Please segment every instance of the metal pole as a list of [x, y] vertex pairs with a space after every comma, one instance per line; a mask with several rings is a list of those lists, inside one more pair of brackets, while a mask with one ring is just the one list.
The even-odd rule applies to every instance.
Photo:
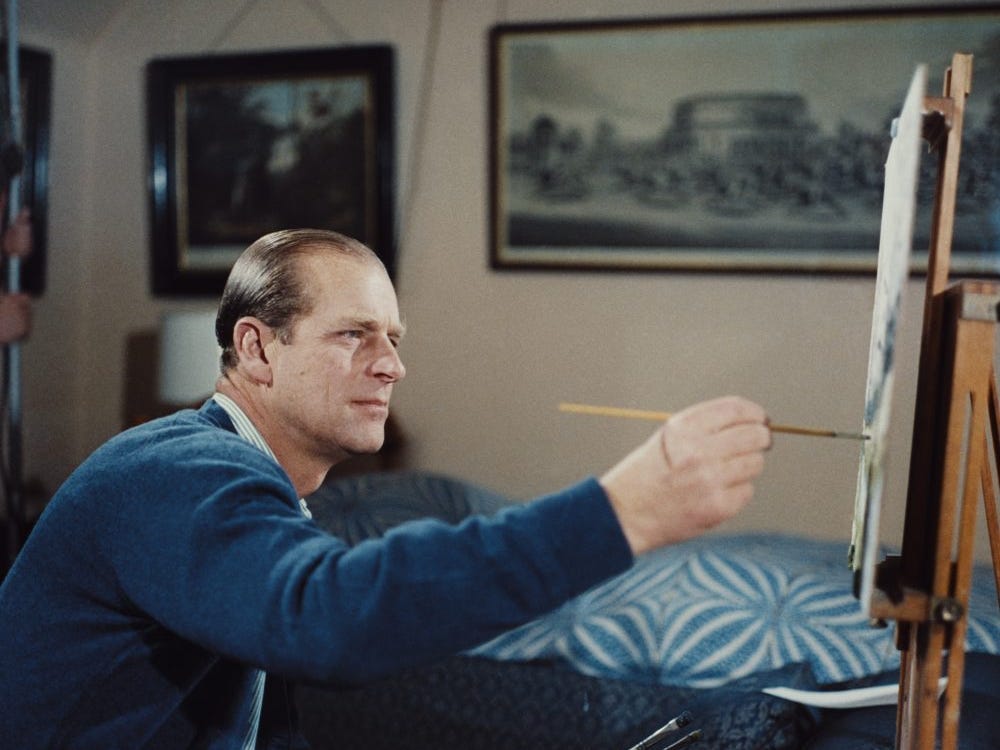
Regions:
[[[8, 554], [11, 564], [18, 553], [22, 537], [22, 433], [21, 351], [19, 342], [11, 342], [7, 347], [7, 355], [5, 361], [7, 416], [7, 485], [6, 489], [8, 538]], [[19, 76], [17, 6], [17, 0], [6, 0], [7, 87], [9, 96], [9, 138], [14, 143], [21, 144], [21, 114]], [[20, 176], [15, 174], [11, 179], [8, 187], [7, 218], [8, 226], [13, 222], [20, 209]], [[20, 258], [11, 257], [7, 259], [7, 292], [16, 293], [21, 290], [20, 269]]]

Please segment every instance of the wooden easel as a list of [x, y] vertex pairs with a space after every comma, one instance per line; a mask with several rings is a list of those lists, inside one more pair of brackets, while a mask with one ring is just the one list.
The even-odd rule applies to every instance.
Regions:
[[[1000, 403], [993, 360], [1000, 309], [1000, 285], [982, 282], [948, 283], [963, 118], [966, 99], [971, 90], [972, 55], [955, 54], [945, 77], [943, 97], [925, 96], [924, 137], [938, 156], [938, 173], [931, 236], [902, 553], [879, 564], [869, 610], [874, 618], [897, 621], [896, 639], [901, 658], [896, 734], [896, 750], [933, 750], [939, 737], [941, 750], [957, 750], [967, 620], [978, 498], [983, 496], [998, 597], [1000, 602], [1000, 539], [994, 473], [1000, 465]], [[938, 681], [944, 671], [949, 681], [939, 706]], [[942, 669], [942, 656], [948, 654], [946, 670]]]

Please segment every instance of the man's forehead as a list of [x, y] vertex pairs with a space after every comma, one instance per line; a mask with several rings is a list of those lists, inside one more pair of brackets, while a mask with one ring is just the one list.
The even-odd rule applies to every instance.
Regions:
[[347, 298], [365, 295], [387, 297], [395, 303], [395, 289], [384, 268], [377, 260], [360, 257], [330, 254], [317, 255], [313, 254], [305, 258], [304, 264], [299, 269], [302, 280], [317, 298]]
[[367, 259], [348, 256], [327, 256], [333, 263], [323, 262], [321, 266], [312, 266], [316, 273], [306, 273], [306, 279], [312, 304], [312, 311], [339, 325], [354, 324], [358, 327], [369, 329], [384, 328], [401, 334], [405, 326], [400, 317], [395, 290], [383, 267], [378, 263]]
[[364, 255], [346, 252], [323, 246], [304, 247], [299, 264], [305, 266], [306, 273], [327, 272], [340, 272], [352, 275], [362, 272], [378, 273], [388, 276], [380, 260], [374, 255]]

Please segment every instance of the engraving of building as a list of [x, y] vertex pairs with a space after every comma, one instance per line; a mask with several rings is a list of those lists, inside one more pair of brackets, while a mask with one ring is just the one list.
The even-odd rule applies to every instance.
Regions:
[[760, 92], [694, 96], [681, 100], [675, 107], [673, 121], [664, 138], [665, 146], [671, 151], [733, 163], [757, 163], [770, 160], [797, 161], [803, 157], [809, 141], [818, 129], [809, 117], [807, 104], [802, 95]]

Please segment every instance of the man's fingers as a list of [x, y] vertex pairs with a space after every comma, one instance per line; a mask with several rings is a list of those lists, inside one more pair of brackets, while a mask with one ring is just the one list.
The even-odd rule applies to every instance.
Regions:
[[727, 425], [709, 432], [698, 432], [694, 430], [685, 430], [684, 426], [668, 423], [663, 432], [663, 450], [668, 466], [675, 467], [691, 460], [709, 461], [726, 459], [735, 456], [766, 451], [770, 448], [772, 437], [770, 429], [762, 422], [747, 422]]
[[720, 477], [723, 484], [728, 487], [750, 483], [762, 474], [765, 464], [764, 455], [760, 452], [754, 452], [739, 455], [723, 461], [720, 467]]
[[676, 414], [667, 422], [688, 431], [706, 433], [714, 433], [734, 425], [749, 423], [766, 424], [767, 415], [763, 408], [757, 404], [740, 397], [728, 396], [697, 404]]
[[733, 456], [751, 452], [767, 451], [772, 445], [772, 432], [764, 423], [744, 423], [725, 428], [705, 439], [714, 445], [714, 452], [722, 456]]
[[4, 252], [9, 256], [23, 258], [28, 256], [32, 249], [32, 241], [30, 217], [30, 212], [25, 208], [19, 213], [14, 222], [9, 225], [2, 238]]

